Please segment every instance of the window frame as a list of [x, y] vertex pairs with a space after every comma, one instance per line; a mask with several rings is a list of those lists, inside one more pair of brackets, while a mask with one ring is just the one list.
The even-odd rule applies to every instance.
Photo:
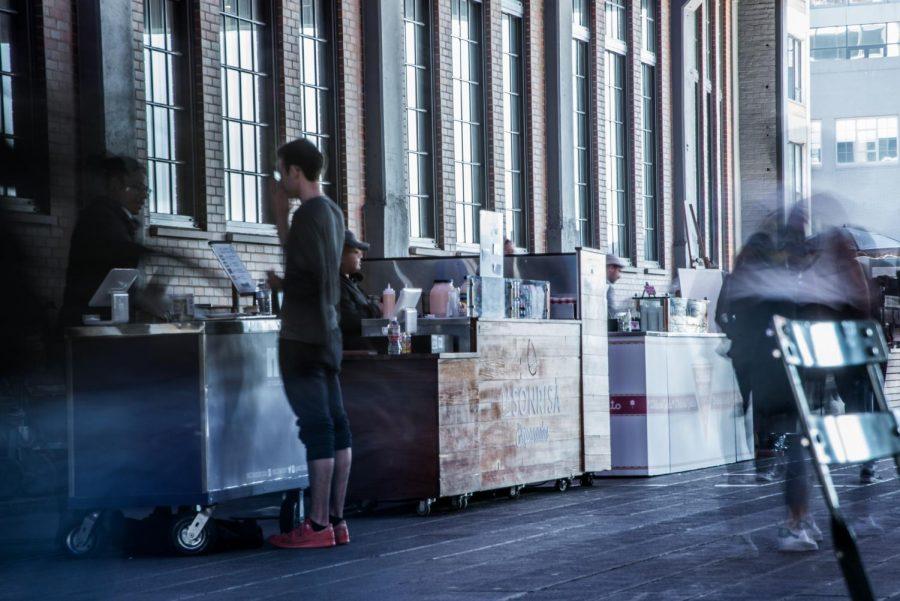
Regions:
[[150, 18], [147, 14], [148, 5], [155, 1], [179, 6], [173, 22], [175, 27], [172, 36], [180, 38], [182, 50], [166, 52], [180, 58], [181, 65], [174, 77], [173, 106], [148, 100], [152, 84], [151, 72], [146, 60], [148, 53], [158, 50], [142, 42], [144, 51], [145, 111], [157, 106], [174, 111], [175, 116], [181, 116], [173, 124], [171, 135], [174, 139], [170, 144], [174, 158], [167, 160], [151, 156], [151, 138], [152, 132], [149, 114], [146, 118], [145, 125], [147, 132], [147, 168], [148, 188], [154, 189], [153, 162], [166, 162], [181, 168], [176, 173], [179, 194], [186, 195], [181, 202], [176, 195], [168, 201], [177, 208], [169, 212], [153, 211], [152, 196], [148, 199], [151, 224], [197, 226], [200, 208], [198, 204], [199, 193], [196, 175], [197, 154], [195, 141], [193, 67], [193, 50], [194, 36], [192, 24], [192, 8], [188, 0], [144, 0], [144, 19], [145, 35]]
[[[644, 261], [660, 264], [659, 197], [660, 184], [659, 171], [659, 157], [658, 78], [655, 64], [641, 63], [641, 107], [642, 181], [642, 193], [644, 216]], [[648, 195], [648, 175], [653, 177], [652, 189]], [[648, 153], [648, 137], [652, 138], [652, 152]], [[649, 113], [651, 128], [647, 125], [648, 109], [650, 103]], [[651, 80], [648, 87], [648, 72]], [[648, 154], [653, 159], [648, 162]]]
[[810, 123], [809, 137], [810, 153], [810, 164], [811, 168], [822, 167], [822, 120], [811, 119]]
[[[276, 92], [277, 57], [275, 52], [274, 7], [272, 0], [259, 0], [258, 6], [264, 13], [265, 21], [239, 16], [239, 12], [225, 13], [225, 0], [220, 0], [218, 12], [222, 37], [228, 30], [226, 24], [229, 18], [247, 22], [254, 26], [262, 27], [264, 38], [259, 50], [266, 63], [260, 65], [261, 71], [228, 65], [225, 59], [228, 51], [223, 39], [220, 51], [220, 60], [222, 111], [220, 118], [223, 126], [223, 188], [225, 192], [225, 211], [227, 227], [232, 230], [270, 231], [274, 222], [266, 181], [270, 178], [275, 166], [273, 147], [278, 138], [278, 120]], [[258, 105], [268, 112], [266, 116], [256, 115], [261, 121], [253, 121], [227, 116], [229, 95], [225, 76], [228, 69], [236, 70], [239, 75], [247, 74], [261, 79], [256, 94], [262, 98]], [[262, 133], [256, 158], [265, 164], [254, 171], [230, 168], [229, 163], [230, 152], [227, 128], [230, 121], [240, 125], [242, 141], [244, 125], [257, 126]], [[242, 190], [247, 177], [255, 177], [259, 183], [259, 194], [256, 221], [246, 220], [247, 199], [243, 194], [242, 206], [243, 218], [237, 220], [231, 212], [231, 198], [229, 192], [229, 175], [240, 174]], [[241, 142], [241, 166], [247, 152]], [[243, 96], [238, 96], [239, 101], [243, 112]], [[239, 56], [242, 51], [239, 44], [238, 49]], [[243, 83], [238, 90], [243, 91]]]
[[[605, 188], [607, 243], [610, 252], [633, 263], [637, 262], [635, 242], [634, 203], [632, 196], [631, 168], [632, 152], [629, 136], [628, 109], [629, 47], [627, 43], [628, 5], [624, 0], [604, 0], [604, 8], [607, 19], [605, 42], [605, 79], [604, 83], [606, 154], [604, 158], [606, 169], [606, 183]], [[609, 19], [611, 11], [621, 16], [619, 26], [623, 23], [622, 38], [615, 37]], [[621, 161], [620, 188], [612, 188], [614, 166], [613, 161]], [[621, 94], [621, 121], [616, 120], [614, 94]], [[615, 68], [621, 69], [621, 81], [619, 87], [614, 84]], [[618, 154], [612, 155], [613, 148], [618, 146], [618, 131], [621, 131], [621, 148], [616, 149]], [[613, 224], [613, 218], [618, 215], [619, 222]]]
[[[418, 247], [435, 247], [437, 238], [438, 226], [438, 206], [435, 186], [437, 175], [435, 163], [435, 122], [434, 118], [435, 110], [433, 77], [434, 55], [432, 48], [432, 3], [428, 0], [404, 0], [403, 16], [404, 28], [404, 50], [403, 54], [404, 86], [404, 149], [406, 157], [406, 197], [409, 223], [410, 245]], [[418, 107], [411, 109], [408, 102], [409, 83], [407, 77], [410, 68], [423, 70], [425, 74], [425, 88], [427, 95], [426, 108]], [[426, 114], [427, 149], [410, 150], [409, 137], [409, 120], [411, 111]], [[423, 29], [425, 37], [426, 64], [410, 63], [408, 55], [409, 43], [405, 38], [410, 24], [414, 27]], [[411, 155], [416, 155], [418, 164], [426, 157], [429, 182], [427, 195], [421, 194], [413, 195], [411, 189], [412, 174], [410, 173]], [[414, 196], [418, 198], [426, 197], [430, 200], [426, 203], [431, 214], [425, 219], [431, 230], [427, 236], [414, 235], [412, 202]], [[410, 2], [416, 12], [420, 2], [426, 14], [423, 21], [415, 21], [415, 13], [412, 20], [408, 18], [407, 11]], [[419, 41], [415, 40], [414, 47], [417, 51]], [[420, 219], [420, 233], [422, 232]]]
[[[504, 165], [504, 206], [505, 236], [511, 240], [515, 248], [525, 250], [529, 248], [529, 221], [528, 184], [527, 135], [528, 129], [525, 96], [525, 21], [521, 3], [511, 3], [507, 0], [504, 4], [501, 16], [501, 55], [503, 63], [503, 79], [502, 83], [503, 95]], [[508, 86], [506, 58], [516, 56], [518, 88], [514, 91]], [[516, 136], [520, 164], [517, 169], [510, 169], [510, 147], [507, 143], [507, 137]], [[512, 125], [512, 117], [507, 114], [507, 99], [511, 103], [517, 98], [519, 119], [516, 125], [519, 131], [514, 131], [507, 126]], [[518, 36], [516, 46], [508, 48], [504, 45], [509, 37], [506, 24], [516, 19]], [[510, 206], [513, 199], [510, 182], [517, 179], [519, 183], [518, 207]]]
[[803, 68], [803, 62], [802, 41], [792, 35], [787, 35], [787, 58], [786, 62], [787, 74], [787, 87], [788, 99], [800, 103], [804, 102], [804, 98], [803, 79], [804, 75]]
[[[324, 192], [340, 205], [343, 191], [340, 184], [338, 155], [339, 151], [338, 96], [337, 83], [338, 79], [336, 43], [337, 33], [333, 2], [329, 0], [312, 0], [314, 24], [321, 8], [325, 25], [323, 29], [327, 34], [327, 38], [321, 38], [318, 33], [314, 36], [304, 35], [302, 7], [297, 16], [299, 33], [297, 37], [299, 69], [297, 79], [300, 104], [299, 135], [314, 142], [327, 158], [326, 170], [321, 179]], [[331, 131], [314, 130], [308, 127], [306, 116], [306, 93], [309, 88], [320, 92], [324, 90], [327, 97], [326, 110], [331, 126]], [[305, 80], [304, 65], [304, 40], [312, 40], [315, 45], [316, 55], [316, 83], [309, 83]], [[319, 68], [322, 63], [319, 52], [325, 48], [327, 68], [320, 72]], [[317, 122], [322, 115], [320, 102], [321, 97], [316, 93]], [[328, 82], [323, 85], [320, 79], [324, 76]], [[322, 149], [322, 139], [326, 140]]]
[[[451, 0], [451, 80], [454, 98], [452, 116], [455, 151], [453, 156], [454, 178], [455, 247], [475, 250], [480, 240], [480, 210], [486, 208], [488, 202], [487, 193], [487, 112], [490, 108], [486, 101], [484, 35], [484, 7], [481, 0]], [[454, 45], [466, 44], [468, 63], [478, 67], [478, 80], [457, 78], [456, 51]], [[460, 8], [464, 3], [467, 7], [467, 36], [471, 28], [471, 23], [477, 23], [477, 40], [454, 34], [452, 28], [453, 14], [460, 14]], [[473, 100], [472, 87], [477, 86], [479, 92], [473, 96], [478, 110], [477, 120], [473, 120], [473, 105], [468, 106], [470, 120], [465, 120], [462, 108], [456, 101], [456, 84], [465, 84], [469, 100]], [[466, 160], [456, 151], [464, 147], [459, 135], [465, 127], [469, 128], [469, 138], [474, 144], [477, 139], [479, 156], [475, 157], [475, 146], [469, 146], [470, 160]], [[470, 170], [471, 192], [481, 197], [467, 200], [460, 200], [460, 190], [464, 187], [466, 166]], [[466, 232], [467, 218], [466, 211], [471, 211], [471, 232]], [[472, 46], [476, 46], [478, 54], [476, 62], [472, 60]], [[478, 6], [476, 19], [471, 19], [471, 8]], [[476, 168], [480, 171], [477, 178], [471, 173]], [[463, 91], [460, 86], [460, 99]]]
[[[11, 86], [19, 77], [18, 84], [12, 86], [12, 111], [14, 130], [10, 136], [0, 130], [0, 143], [5, 143], [5, 139], [13, 139], [18, 157], [26, 157], [19, 165], [21, 180], [12, 186], [4, 186], [0, 191], [0, 211], [41, 215], [49, 215], [49, 190], [46, 178], [35, 173], [33, 163], [45, 161], [47, 157], [46, 125], [39, 119], [40, 112], [37, 108], [42, 91], [38, 89], [39, 81], [35, 63], [36, 18], [35, 7], [26, 0], [21, 0], [11, 9], [0, 9], [2, 13], [11, 15], [13, 42], [16, 54], [22, 54], [21, 62], [24, 68], [1, 72], [3, 77], [9, 77]], [[15, 195], [6, 194], [9, 188], [16, 188]], [[4, 118], [0, 115], [0, 128]], [[0, 104], [0, 113], [5, 109]], [[11, 49], [10, 56], [15, 57]]]
[[[835, 120], [835, 144], [836, 158], [835, 163], [838, 168], [860, 168], [884, 166], [896, 166], [900, 160], [897, 152], [898, 142], [900, 138], [900, 118], [896, 115], [869, 116], [841, 118]], [[875, 121], [874, 132], [874, 151], [877, 157], [873, 160], [858, 160], [859, 156], [873, 152], [868, 147], [860, 145], [873, 142], [860, 137], [860, 121]], [[893, 136], [882, 138], [879, 134], [883, 120], [893, 120]], [[894, 140], [894, 156], [882, 156], [882, 140]], [[853, 132], [852, 140], [842, 139], [847, 137], [840, 134], [839, 130], [850, 126], [852, 124]], [[863, 131], [873, 131], [870, 127]], [[852, 160], [842, 160], [849, 156]]]
[[[572, 70], [573, 126], [572, 148], [573, 152], [573, 183], [575, 189], [584, 188], [584, 197], [576, 196], [574, 202], [576, 226], [581, 246], [592, 247], [596, 245], [596, 212], [593, 199], [595, 195], [595, 180], [591, 166], [593, 162], [593, 151], [592, 136], [594, 117], [592, 98], [592, 63], [591, 59], [592, 35], [590, 27], [590, 5], [586, 1], [581, 13], [585, 15], [588, 25], [575, 21], [574, 3], [580, 0], [573, 0]], [[584, 80], [584, 94], [581, 100], [585, 107], [584, 111], [578, 111], [578, 86], [576, 82], [580, 79]], [[585, 132], [586, 138], [584, 147], [580, 146], [576, 134], [580, 120]], [[583, 157], [586, 168], [585, 178], [582, 182], [579, 172], [579, 157]], [[580, 75], [577, 58], [581, 50], [584, 55], [584, 73]]]

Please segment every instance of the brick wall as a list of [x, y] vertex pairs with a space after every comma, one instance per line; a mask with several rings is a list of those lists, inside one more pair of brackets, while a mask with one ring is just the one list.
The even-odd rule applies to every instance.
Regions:
[[547, 252], [547, 178], [546, 174], [547, 164], [546, 96], [545, 89], [546, 74], [544, 38], [544, 0], [532, 0], [525, 8], [524, 20], [525, 60], [524, 66], [525, 78], [524, 82], [526, 121], [526, 168], [528, 172], [527, 199], [529, 210], [527, 219], [529, 226], [529, 249], [533, 252]]
[[[197, 302], [230, 303], [230, 289], [207, 245], [210, 240], [231, 239], [256, 278], [269, 269], [281, 270], [280, 246], [272, 233], [254, 236], [228, 230], [224, 197], [219, 32], [221, 21], [218, 2], [205, 0], [192, 3], [192, 44], [196, 198], [195, 229], [186, 230], [149, 222], [145, 240], [149, 245], [190, 259], [199, 269], [191, 269], [170, 259], [154, 258], [147, 261], [147, 275], [168, 279], [174, 292], [195, 292]], [[77, 144], [74, 13], [77, 3], [70, 0], [41, 0], [37, 50], [46, 94], [48, 142], [52, 169], [49, 173], [50, 198], [46, 215], [18, 217], [43, 297], [58, 308], [61, 299], [69, 240], [78, 206], [76, 183]], [[659, 267], [643, 262], [643, 219], [640, 118], [640, 44], [641, 38], [640, 1], [629, 0], [629, 127], [633, 244], [637, 265], [623, 277], [617, 289], [623, 298], [641, 290], [646, 280], [663, 290], [671, 284], [674, 198], [672, 175], [672, 64], [681, 51], [670, 48], [671, 4], [664, 0], [657, 12], [657, 79], [659, 131], [659, 217], [662, 240]], [[338, 172], [341, 199], [350, 226], [363, 234], [362, 210], [365, 200], [364, 110], [378, 110], [377, 106], [365, 106], [363, 71], [362, 0], [337, 0], [333, 15], [335, 22]], [[774, 151], [767, 141], [774, 134], [775, 120], [766, 85], [774, 86], [774, 5], [756, 0], [741, 4], [748, 34], [740, 38], [742, 58], [741, 106], [763, 110], [744, 110], [741, 144], [765, 150], [746, 154], [744, 198], [771, 199], [774, 190], [764, 179], [774, 167]], [[531, 0], [524, 3], [526, 126], [529, 214], [529, 243], [535, 252], [547, 251], [547, 136], [545, 42], [545, 0]], [[454, 251], [456, 239], [450, 1], [431, 0], [435, 137], [434, 141], [435, 187], [438, 208], [437, 241], [439, 247]], [[485, 0], [483, 5], [486, 114], [488, 206], [503, 210], [501, 0]], [[276, 92], [278, 142], [298, 136], [301, 126], [297, 50], [299, 0], [275, 0], [271, 23], [277, 55]], [[606, 248], [605, 15], [603, 2], [593, 2], [591, 19], [594, 33], [592, 71], [594, 200], [598, 246]], [[142, 40], [143, 28], [143, 0], [134, 0], [134, 66], [122, 71], [135, 74], [136, 138], [139, 155], [146, 153]], [[728, 138], [730, 129], [726, 122], [720, 146], [725, 185], [731, 172]], [[729, 4], [724, 2], [718, 13], [725, 43], [730, 37]], [[771, 46], [759, 42], [759, 32], [773, 37]], [[724, 73], [730, 73], [730, 57], [726, 42]], [[723, 87], [725, 108], [730, 106], [730, 87]], [[722, 185], [722, 198], [730, 198], [730, 187]], [[752, 203], [745, 211], [745, 221], [753, 217]]]
[[74, 8], [70, 0], [42, 0], [30, 4], [34, 12], [32, 57], [36, 65], [35, 89], [37, 130], [46, 132], [46, 140], [47, 168], [40, 171], [48, 180], [44, 214], [7, 214], [17, 236], [32, 276], [32, 282], [46, 316], [45, 326], [53, 323], [62, 301], [69, 238], [77, 213], [76, 193], [77, 119], [77, 100], [73, 92], [75, 84]]
[[739, 103], [741, 162], [741, 208], [742, 236], [745, 238], [754, 232], [767, 214], [775, 208], [778, 196], [777, 173], [777, 143], [778, 135], [776, 117], [776, 30], [775, 17], [776, 3], [772, 0], [743, 0], [738, 4], [740, 27], [738, 38], [738, 49], [740, 60]]

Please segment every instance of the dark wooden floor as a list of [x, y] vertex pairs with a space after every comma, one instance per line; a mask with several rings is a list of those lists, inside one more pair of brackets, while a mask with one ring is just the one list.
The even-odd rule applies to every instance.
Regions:
[[[754, 485], [752, 463], [743, 464], [651, 479], [599, 480], [596, 486], [559, 493], [548, 488], [526, 491], [520, 500], [475, 499], [463, 513], [443, 508], [428, 518], [415, 517], [410, 507], [387, 508], [350, 520], [353, 543], [347, 547], [316, 551], [286, 551], [269, 548], [219, 553], [199, 558], [112, 555], [80, 561], [55, 554], [51, 539], [55, 524], [55, 502], [48, 501], [0, 503], [0, 598], [141, 599], [232, 599], [449, 600], [554, 599], [664, 600], [685, 599], [738, 600], [847, 598], [829, 542], [816, 554], [786, 555], [775, 552], [775, 525], [782, 517], [781, 484]], [[891, 479], [870, 486], [858, 486], [855, 469], [839, 471], [835, 479], [851, 516], [872, 515], [885, 532], [861, 538], [863, 553], [880, 598], [900, 598], [900, 514], [897, 510], [900, 488], [890, 468], [882, 463], [880, 472]], [[824, 508], [815, 489], [816, 514], [827, 535]], [[255, 500], [257, 508], [274, 504], [273, 498]], [[265, 521], [266, 533], [274, 531], [275, 522]]]

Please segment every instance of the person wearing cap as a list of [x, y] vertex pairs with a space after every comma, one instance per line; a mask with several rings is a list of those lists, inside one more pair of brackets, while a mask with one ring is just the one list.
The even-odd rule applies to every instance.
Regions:
[[607, 311], [609, 319], [615, 319], [617, 311], [615, 301], [614, 284], [620, 279], [622, 270], [626, 265], [625, 261], [619, 257], [614, 255], [606, 255], [607, 291]]
[[356, 238], [353, 232], [349, 229], [345, 231], [343, 252], [340, 266], [341, 284], [340, 313], [340, 322], [344, 343], [344, 348], [348, 350], [358, 350], [370, 348], [362, 336], [362, 319], [381, 318], [381, 311], [377, 303], [367, 297], [359, 285], [363, 278], [361, 271], [361, 264], [363, 253], [369, 249], [369, 244]]

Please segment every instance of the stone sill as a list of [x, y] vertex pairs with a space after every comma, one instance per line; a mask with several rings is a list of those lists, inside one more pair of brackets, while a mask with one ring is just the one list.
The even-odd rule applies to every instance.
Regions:
[[201, 240], [214, 241], [219, 241], [223, 240], [223, 235], [219, 233], [208, 232], [194, 227], [182, 227], [164, 226], [151, 224], [149, 228], [149, 235], [153, 237], [175, 238]]

